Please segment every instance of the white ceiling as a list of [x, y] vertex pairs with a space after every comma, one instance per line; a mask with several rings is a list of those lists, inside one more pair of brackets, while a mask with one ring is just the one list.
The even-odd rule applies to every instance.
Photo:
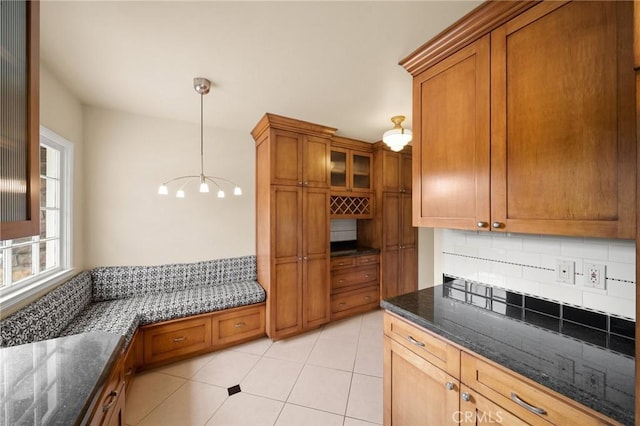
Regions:
[[388, 121], [392, 115], [405, 114], [411, 127], [411, 77], [397, 62], [478, 5], [480, 1], [374, 2], [363, 1], [351, 2], [309, 1], [305, 2], [129, 1], [44, 1], [41, 5], [41, 59], [43, 64], [85, 104], [162, 118], [199, 122], [199, 99], [192, 85], [192, 78], [198, 76], [209, 78], [215, 87], [204, 99], [205, 125], [248, 133], [266, 111], [339, 128], [339, 134], [372, 142], [380, 139], [382, 133], [393, 125]]

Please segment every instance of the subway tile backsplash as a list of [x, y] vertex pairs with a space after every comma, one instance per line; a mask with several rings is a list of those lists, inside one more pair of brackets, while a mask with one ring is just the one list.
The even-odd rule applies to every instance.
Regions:
[[[504, 288], [629, 319], [635, 320], [635, 256], [636, 250], [635, 241], [568, 237], [544, 236], [519, 234], [483, 233], [470, 231], [442, 230], [442, 272], [448, 275]], [[585, 286], [584, 265], [590, 263], [605, 265], [606, 290]], [[574, 261], [574, 284], [559, 283], [556, 279], [556, 264], [559, 259]]]

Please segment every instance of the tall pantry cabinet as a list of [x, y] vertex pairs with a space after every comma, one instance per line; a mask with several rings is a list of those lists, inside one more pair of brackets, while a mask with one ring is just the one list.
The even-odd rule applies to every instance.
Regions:
[[258, 280], [267, 292], [266, 319], [266, 332], [270, 338], [277, 340], [322, 325], [330, 320], [330, 217], [329, 213], [330, 193], [330, 139], [337, 129], [267, 113], [251, 132], [256, 144], [256, 247]]
[[417, 281], [418, 237], [417, 230], [412, 223], [412, 153], [410, 145], [399, 152], [393, 152], [381, 141], [373, 146], [374, 159], [375, 214], [372, 220], [358, 222], [358, 234], [359, 244], [379, 248], [381, 252], [381, 298], [385, 299], [417, 290]]

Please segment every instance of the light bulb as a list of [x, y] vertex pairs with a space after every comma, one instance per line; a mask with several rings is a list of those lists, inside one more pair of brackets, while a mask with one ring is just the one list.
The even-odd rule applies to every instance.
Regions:
[[166, 185], [162, 184], [159, 188], [158, 190], [158, 194], [161, 195], [168, 195], [168, 189]]
[[220, 198], [225, 198], [225, 194], [223, 190], [221, 189], [220, 189], [217, 194], [217, 197]]
[[179, 189], [176, 193], [176, 197], [179, 198], [185, 198], [185, 192], [181, 189]]
[[199, 191], [202, 193], [208, 193], [209, 191], [209, 187], [207, 183], [203, 181], [204, 182], [201, 182]]
[[237, 196], [242, 195], [242, 191], [240, 187], [236, 185], [234, 189], [234, 190], [233, 194]]

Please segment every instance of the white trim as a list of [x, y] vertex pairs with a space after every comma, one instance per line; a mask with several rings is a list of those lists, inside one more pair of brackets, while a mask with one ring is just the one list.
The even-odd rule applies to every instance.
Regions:
[[14, 307], [19, 306], [25, 300], [41, 292], [52, 289], [74, 275], [76, 271], [72, 268], [54, 273], [43, 280], [42, 279], [32, 282], [30, 285], [22, 286], [9, 294], [0, 297], [0, 311], [10, 310]]
[[[47, 292], [71, 277], [76, 271], [72, 268], [73, 226], [73, 195], [74, 183], [73, 179], [74, 147], [70, 141], [43, 126], [40, 126], [40, 144], [44, 143], [60, 151], [60, 208], [61, 214], [59, 219], [60, 223], [59, 247], [60, 253], [60, 263], [56, 268], [25, 279], [21, 282], [0, 289], [0, 311], [7, 310], [22, 304], [26, 300], [40, 293]], [[38, 261], [39, 250], [32, 262]], [[4, 268], [7, 274], [11, 268]]]

